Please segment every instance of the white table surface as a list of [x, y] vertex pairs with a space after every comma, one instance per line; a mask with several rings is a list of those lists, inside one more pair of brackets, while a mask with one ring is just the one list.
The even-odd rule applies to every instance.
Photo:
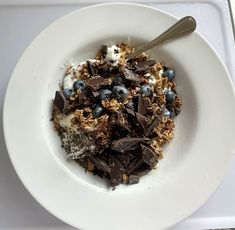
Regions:
[[[11, 1], [4, 0], [0, 0], [0, 27], [1, 31], [0, 50], [0, 105], [2, 110], [6, 86], [14, 66], [24, 49], [37, 34], [49, 23], [68, 12], [77, 8], [79, 1], [73, 0], [47, 0], [42, 0], [34, 1], [30, 0], [20, 1], [15, 0]], [[2, 123], [0, 125], [0, 229], [14, 229], [73, 229], [54, 217], [40, 206], [32, 197], [24, 187], [17, 176], [13, 168], [9, 159], [3, 138]], [[235, 79], [234, 56], [234, 43], [232, 43], [232, 30], [229, 24], [229, 17], [227, 4], [225, 0], [190, 1], [186, 0], [176, 1], [172, 0], [160, 1], [152, 1], [151, 5], [157, 6], [178, 16], [182, 16], [186, 14], [191, 14], [197, 19], [199, 27], [197, 30], [203, 34], [217, 51], [229, 69], [233, 80]], [[235, 227], [235, 186], [235, 160], [233, 160], [225, 178], [219, 188], [209, 201], [193, 215], [178, 225], [173, 229], [203, 229], [229, 227]], [[223, 38], [223, 29], [226, 30], [230, 37]], [[210, 17], [206, 18], [200, 17], [205, 14], [210, 11]], [[86, 1], [84, 5], [100, 1]], [[216, 31], [215, 26], [220, 26], [220, 33]], [[232, 0], [231, 3], [235, 10], [235, 1]], [[41, 11], [44, 14], [40, 17]], [[0, 118], [2, 121], [2, 112]], [[8, 7], [9, 3], [12, 7]]]

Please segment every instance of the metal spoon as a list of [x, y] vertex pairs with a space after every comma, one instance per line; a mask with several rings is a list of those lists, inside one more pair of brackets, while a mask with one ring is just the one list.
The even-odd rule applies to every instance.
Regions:
[[196, 29], [196, 23], [195, 19], [191, 16], [187, 16], [181, 19], [168, 29], [156, 38], [150, 42], [143, 46], [138, 49], [128, 56], [128, 59], [131, 59], [141, 54], [141, 53], [146, 51], [163, 43], [169, 41], [186, 35], [191, 33], [192, 32]]

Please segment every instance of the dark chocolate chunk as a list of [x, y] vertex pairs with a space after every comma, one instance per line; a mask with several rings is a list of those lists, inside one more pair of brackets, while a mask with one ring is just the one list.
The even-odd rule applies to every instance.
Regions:
[[154, 168], [156, 165], [158, 161], [156, 156], [153, 150], [152, 151], [149, 147], [145, 147], [147, 146], [141, 144], [142, 154], [143, 161], [148, 164], [151, 168]]
[[142, 115], [141, 114], [136, 112], [133, 110], [126, 108], [127, 113], [131, 115], [136, 118], [137, 121], [141, 128], [145, 132], [147, 126], [148, 128], [150, 121], [147, 117], [146, 117]]
[[124, 169], [121, 163], [115, 156], [111, 155], [109, 157], [109, 166], [111, 170], [110, 175], [111, 182], [112, 186], [116, 186], [122, 183], [123, 176], [124, 172]]
[[150, 136], [153, 132], [158, 123], [160, 122], [161, 118], [160, 117], [156, 117], [152, 123], [150, 124], [146, 130], [145, 134], [146, 136]]
[[138, 82], [142, 82], [143, 80], [143, 78], [136, 74], [132, 71], [124, 67], [122, 69], [121, 67], [121, 72], [126, 79], [130, 81]]
[[109, 85], [109, 80], [106, 78], [100, 77], [102, 76], [96, 75], [98, 76], [95, 76], [86, 80], [86, 84], [91, 87], [95, 90], [97, 91], [99, 89], [103, 86], [105, 85]]
[[131, 132], [129, 125], [128, 120], [127, 114], [125, 114], [121, 112], [117, 112], [116, 115], [117, 116], [116, 119], [116, 124], [129, 132]]
[[91, 76], [95, 76], [97, 74], [97, 70], [95, 66], [91, 61], [87, 61], [87, 63], [88, 71]]
[[87, 86], [85, 90], [87, 95], [91, 96], [92, 95], [95, 99], [98, 95], [99, 97], [99, 92], [98, 92], [91, 86]]
[[89, 156], [89, 158], [94, 164], [97, 168], [101, 170], [110, 174], [111, 173], [111, 169], [110, 168], [105, 161], [97, 157], [93, 156]]
[[138, 63], [134, 65], [136, 69], [135, 68], [135, 73], [142, 73], [144, 74], [150, 72], [150, 67], [154, 65], [155, 64], [155, 60], [147, 60], [139, 62]]
[[91, 98], [89, 96], [87, 91], [84, 91], [80, 92], [78, 99], [78, 104], [81, 105], [91, 105], [93, 104]]
[[92, 90], [92, 93], [93, 97], [98, 97], [99, 96], [99, 92], [95, 91]]
[[80, 108], [81, 105], [78, 100], [74, 101], [71, 105], [69, 109], [71, 109], [67, 111], [70, 112], [74, 111], [79, 108]]
[[60, 112], [64, 113], [69, 109], [69, 105], [64, 96], [62, 93], [63, 92], [57, 91], [56, 91], [55, 95], [54, 104], [60, 111]]
[[147, 129], [145, 128], [149, 125], [150, 121], [148, 118], [138, 113], [136, 113], [136, 117], [138, 122], [143, 130], [143, 131]]
[[130, 161], [130, 155], [128, 154], [118, 154], [116, 155], [117, 157], [123, 165], [125, 168], [129, 165]]
[[137, 149], [141, 143], [146, 143], [151, 139], [147, 138], [142, 138], [126, 137], [127, 138], [123, 138], [112, 141], [111, 145], [111, 149], [116, 151], [122, 153], [133, 150]]
[[126, 68], [128, 68], [128, 69], [133, 71], [137, 69], [136, 68], [133, 64], [133, 63], [130, 62], [130, 59], [126, 64]]
[[142, 156], [137, 157], [136, 155], [136, 158], [134, 158], [127, 168], [126, 171], [129, 175], [130, 174], [137, 170], [144, 162], [143, 161]]
[[144, 96], [140, 95], [138, 97], [138, 113], [142, 114], [143, 115], [147, 114], [146, 113], [146, 111], [143, 104], [143, 97]]
[[139, 62], [134, 66], [138, 69], [139, 68], [149, 67], [153, 66], [156, 62], [155, 60], [146, 60], [144, 61]]
[[132, 173], [137, 175], [140, 176], [146, 175], [150, 170], [151, 172], [151, 169], [149, 165], [145, 163], [144, 163], [142, 164], [141, 165], [141, 166], [134, 170]]
[[108, 65], [102, 65], [104, 66], [99, 66], [98, 69], [98, 75], [101, 75], [99, 76], [105, 77], [105, 78], [110, 76], [110, 70], [109, 72], [110, 68]]
[[137, 175], [131, 174], [130, 176], [129, 174], [128, 184], [135, 184], [139, 183], [140, 177]]
[[145, 67], [136, 68], [134, 71], [135, 73], [140, 74], [145, 74], [150, 72], [150, 67], [149, 66], [145, 66]]
[[148, 113], [152, 113], [153, 111], [153, 110], [150, 99], [148, 97], [144, 97], [141, 95], [139, 95], [138, 98], [138, 113], [143, 114], [141, 115], [146, 115]]
[[133, 109], [125, 108], [126, 112], [134, 117], [136, 116], [135, 113], [136, 113]]

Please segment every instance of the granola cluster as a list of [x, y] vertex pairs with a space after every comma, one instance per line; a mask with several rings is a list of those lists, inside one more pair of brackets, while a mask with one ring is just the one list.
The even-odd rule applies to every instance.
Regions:
[[62, 146], [67, 153], [67, 158], [76, 161], [87, 170], [109, 180], [111, 185], [115, 186], [121, 183], [128, 184], [138, 183], [141, 176], [155, 168], [162, 155], [164, 144], [171, 141], [174, 136], [173, 132], [175, 127], [173, 118], [179, 114], [182, 102], [176, 91], [176, 85], [174, 81], [175, 71], [154, 60], [144, 53], [136, 57], [129, 60], [128, 56], [134, 49], [124, 43], [116, 45], [102, 46], [98, 52], [95, 59], [90, 59], [79, 64], [68, 64], [61, 89], [56, 92], [53, 104], [53, 118], [54, 126], [61, 138]]

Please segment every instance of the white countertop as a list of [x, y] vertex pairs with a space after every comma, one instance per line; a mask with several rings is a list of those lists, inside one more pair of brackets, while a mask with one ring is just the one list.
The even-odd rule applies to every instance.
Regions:
[[[24, 49], [41, 30], [51, 22], [61, 16], [78, 8], [95, 3], [102, 2], [98, 0], [79, 1], [75, 0], [13, 0], [9, 1], [5, 0], [0, 0], [0, 26], [1, 32], [0, 55], [1, 64], [0, 73], [0, 104], [2, 108], [6, 86], [14, 66]], [[0, 125], [0, 229], [60, 229], [73, 229], [59, 220], [58, 220], [40, 206], [32, 197], [24, 187], [17, 176], [13, 168], [9, 159], [3, 138], [2, 123]], [[146, 3], [169, 12], [179, 17], [190, 14], [195, 17], [198, 23], [198, 30], [210, 43], [216, 50], [228, 68], [234, 83], [235, 81], [235, 50], [228, 5], [226, 0], [202, 0], [198, 1], [184, 0], [167, 0], [163, 1], [159, 0], [145, 1], [138, 0], [134, 2]], [[201, 229], [235, 227], [235, 159], [234, 159], [221, 185], [209, 201], [193, 215], [172, 229]], [[231, 0], [234, 14], [235, 12], [235, 1]], [[0, 117], [2, 121], [2, 112]]]

